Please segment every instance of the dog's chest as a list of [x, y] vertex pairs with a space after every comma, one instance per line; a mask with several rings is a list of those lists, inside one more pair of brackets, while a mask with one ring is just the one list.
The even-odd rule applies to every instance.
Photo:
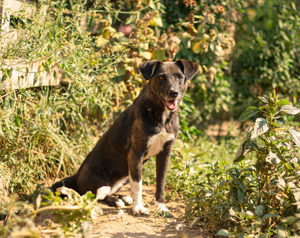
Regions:
[[159, 133], [152, 136], [148, 139], [147, 148], [147, 153], [145, 157], [145, 159], [148, 159], [158, 154], [162, 151], [164, 146], [166, 142], [173, 140], [174, 140], [174, 135], [170, 133], [167, 133], [166, 130], [164, 130]]

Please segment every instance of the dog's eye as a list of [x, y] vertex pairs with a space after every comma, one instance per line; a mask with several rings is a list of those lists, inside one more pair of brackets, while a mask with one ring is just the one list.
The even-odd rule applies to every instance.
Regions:
[[183, 75], [178, 74], [175, 74], [175, 78], [180, 79], [184, 78], [181, 76]]
[[164, 75], [159, 75], [159, 79], [162, 80], [166, 80], [166, 76]]

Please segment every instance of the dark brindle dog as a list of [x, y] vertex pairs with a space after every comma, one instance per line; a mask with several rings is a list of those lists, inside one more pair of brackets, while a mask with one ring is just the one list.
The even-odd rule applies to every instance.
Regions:
[[111, 189], [109, 195], [113, 194], [129, 181], [130, 182], [133, 198], [133, 205], [132, 209], [134, 214], [148, 214], [147, 209], [144, 208], [142, 200], [142, 164], [151, 157], [156, 156], [156, 198], [158, 210], [169, 213], [164, 203], [164, 189], [171, 150], [179, 128], [178, 110], [180, 102], [187, 87], [187, 80], [191, 80], [198, 70], [198, 64], [185, 60], [178, 60], [175, 62], [162, 62], [154, 60], [141, 64], [140, 69], [144, 78], [149, 81], [140, 94], [128, 108], [123, 112], [119, 116], [114, 123], [98, 142], [94, 148], [88, 155], [84, 161], [76, 174], [57, 183], [52, 186], [53, 191], [64, 185], [75, 190], [80, 194], [90, 191], [96, 194], [98, 188], [108, 185]]

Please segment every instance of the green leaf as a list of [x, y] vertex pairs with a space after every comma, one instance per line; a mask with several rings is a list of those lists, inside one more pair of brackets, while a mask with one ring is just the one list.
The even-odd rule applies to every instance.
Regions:
[[281, 107], [285, 105], [290, 105], [290, 102], [289, 101], [285, 99], [282, 99], [278, 101], [278, 107]]
[[244, 159], [244, 157], [250, 150], [248, 149], [250, 141], [251, 134], [251, 130], [253, 129], [250, 128], [244, 141], [241, 143], [239, 148], [234, 159], [234, 162], [238, 162]]
[[230, 232], [224, 229], [220, 229], [217, 233], [217, 235], [222, 236], [229, 237], [230, 236]]
[[246, 191], [246, 187], [244, 183], [242, 182], [240, 182], [239, 187], [244, 193]]
[[293, 129], [289, 129], [290, 134], [291, 133], [294, 143], [299, 147], [300, 147], [300, 132], [297, 131]]
[[291, 105], [284, 105], [281, 109], [280, 111], [282, 111], [292, 115], [296, 115], [296, 114], [300, 113], [300, 109], [297, 108]]
[[254, 217], [254, 213], [251, 211], [247, 210], [244, 214], [245, 216], [250, 217], [248, 218]]
[[270, 102], [264, 97], [258, 97], [261, 101], [267, 104]]
[[118, 77], [119, 76], [124, 76], [126, 74], [126, 70], [124, 66], [121, 66], [117, 67], [116, 71], [117, 70]]
[[294, 222], [298, 220], [298, 218], [294, 216], [290, 216], [288, 217], [283, 218], [280, 220], [284, 223], [287, 223], [289, 225], [293, 224]]
[[255, 214], [258, 216], [262, 216], [264, 213], [265, 207], [262, 205], [258, 205], [255, 210]]
[[257, 118], [254, 125], [252, 135], [251, 134], [251, 139], [254, 139], [261, 135], [265, 133], [269, 130], [268, 123], [264, 118]]
[[250, 118], [256, 114], [260, 111], [257, 107], [251, 106], [247, 108], [241, 115], [238, 120], [240, 122], [242, 122]]
[[194, 42], [192, 45], [192, 51], [196, 54], [200, 53], [201, 49], [201, 44], [202, 44], [199, 40], [198, 42]]
[[245, 198], [245, 193], [241, 190], [243, 189], [238, 188], [238, 192], [237, 190], [238, 194], [238, 198], [239, 202], [243, 203]]
[[290, 41], [289, 37], [287, 35], [284, 31], [280, 31], [280, 34], [284, 40], [288, 42], [289, 41]]
[[161, 17], [160, 16], [157, 16], [153, 17], [150, 21], [150, 25], [153, 26], [163, 27], [163, 23]]
[[19, 128], [21, 126], [20, 121], [20, 117], [18, 116], [16, 116], [15, 119], [16, 124]]
[[157, 49], [159, 50], [154, 50], [153, 55], [153, 59], [164, 60], [165, 58], [165, 51], [162, 49]]
[[191, 36], [188, 32], [184, 32], [182, 35], [183, 39], [184, 38], [190, 39], [191, 37]]
[[269, 213], [265, 215], [264, 214], [263, 218], [266, 219], [273, 217], [279, 217], [279, 215], [277, 214]]
[[93, 193], [89, 192], [88, 191], [85, 195], [86, 199], [93, 200], [95, 196]]

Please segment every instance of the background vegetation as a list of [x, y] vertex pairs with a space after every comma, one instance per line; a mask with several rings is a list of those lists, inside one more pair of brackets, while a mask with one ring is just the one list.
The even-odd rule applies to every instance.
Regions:
[[[214, 231], [225, 236], [270, 236], [276, 234], [282, 237], [299, 234], [299, 131], [299, 118], [295, 106], [299, 105], [300, 89], [300, 30], [299, 2], [283, 0], [241, 0], [198, 1], [194, 0], [162, 1], [153, 0], [125, 1], [38, 0], [37, 13], [29, 17], [22, 11], [10, 18], [10, 27], [18, 31], [17, 39], [0, 50], [0, 70], [4, 73], [1, 82], [9, 81], [12, 73], [6, 60], [21, 59], [26, 62], [41, 62], [40, 71], [49, 71], [54, 68], [62, 72], [61, 84], [57, 86], [9, 90], [0, 90], [0, 152], [1, 214], [14, 213], [25, 209], [23, 205], [10, 206], [12, 200], [8, 198], [8, 194], [18, 194], [19, 198], [33, 200], [41, 187], [48, 186], [56, 179], [74, 172], [101, 135], [121, 111], [134, 100], [145, 83], [138, 72], [138, 64], [150, 59], [169, 60], [184, 58], [200, 63], [199, 73], [192, 81], [181, 107], [181, 134], [172, 156], [172, 166], [169, 173], [168, 186], [189, 200], [187, 215]], [[236, 120], [247, 107], [246, 112], [242, 114], [241, 121], [258, 118], [252, 128], [264, 132], [241, 139], [247, 130], [245, 125], [236, 137], [226, 136], [216, 140], [203, 132], [209, 125], [228, 120]], [[1, 234], [8, 234], [16, 223], [31, 228], [33, 224], [18, 222], [11, 216], [6, 228], [0, 228]], [[238, 164], [233, 164], [236, 151], [240, 153], [235, 159], [240, 160], [250, 149], [256, 151]], [[146, 182], [152, 183], [153, 174], [148, 174], [148, 169], [144, 175]], [[48, 202], [62, 203], [49, 195]], [[288, 136], [282, 136], [281, 131], [289, 132]], [[263, 105], [257, 104], [258, 95]], [[279, 110], [288, 105], [290, 110]], [[280, 113], [283, 122], [277, 121]], [[76, 232], [81, 230], [74, 224]], [[153, 162], [146, 165], [153, 168]], [[175, 194], [168, 194], [170, 200]]]

